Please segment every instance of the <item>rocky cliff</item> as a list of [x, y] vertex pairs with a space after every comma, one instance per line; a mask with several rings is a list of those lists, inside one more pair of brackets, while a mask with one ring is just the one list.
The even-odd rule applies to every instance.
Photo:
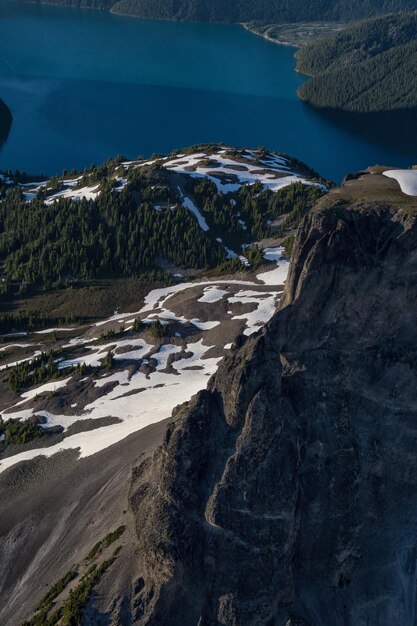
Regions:
[[239, 341], [208, 386], [189, 405], [178, 408], [169, 425], [162, 446], [135, 470], [129, 500], [134, 513], [143, 575], [136, 583], [134, 622], [149, 626], [256, 626], [385, 626], [417, 624], [416, 597], [417, 516], [417, 199], [408, 198], [398, 190], [398, 185], [375, 170], [350, 180], [345, 187], [330, 194], [304, 221], [297, 236], [289, 278], [279, 310], [271, 322], [254, 337]]
[[0, 147], [6, 140], [10, 131], [13, 119], [10, 109], [8, 107], [2, 99], [0, 99]]

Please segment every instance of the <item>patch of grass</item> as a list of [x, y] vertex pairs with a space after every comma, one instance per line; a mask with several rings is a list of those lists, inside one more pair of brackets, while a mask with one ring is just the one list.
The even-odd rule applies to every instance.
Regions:
[[113, 553], [111, 557], [102, 562], [99, 566], [94, 565], [89, 568], [85, 575], [81, 578], [79, 583], [75, 589], [70, 591], [68, 598], [64, 603], [60, 610], [56, 612], [58, 620], [53, 623], [57, 624], [59, 620], [61, 626], [78, 626], [82, 624], [82, 614], [93, 588], [99, 583], [102, 577], [107, 570], [114, 562], [120, 550], [118, 547]]
[[[99, 564], [93, 563], [80, 578], [78, 584], [70, 590], [67, 598], [57, 610], [50, 614], [58, 597], [79, 574], [78, 570], [72, 569], [53, 585], [36, 609], [36, 614], [29, 620], [24, 622], [21, 626], [77, 626], [81, 626], [83, 612], [92, 591], [99, 582], [104, 574], [114, 562], [123, 546], [118, 546], [109, 558]], [[102, 553], [103, 550], [119, 539], [124, 532], [126, 528], [123, 524], [105, 537], [95, 545], [85, 559], [86, 563]]]
[[102, 551], [108, 547], [113, 543], [119, 539], [125, 531], [126, 527], [125, 525], [122, 525], [114, 531], [110, 533], [103, 539], [96, 543], [95, 545], [87, 556], [85, 561], [90, 561], [96, 556], [102, 553]]
[[68, 584], [78, 576], [78, 572], [74, 569], [73, 569], [68, 572], [58, 581], [52, 586], [46, 595], [38, 606], [36, 610], [39, 611], [49, 611], [52, 606], [53, 602], [67, 586]]
[[78, 575], [78, 571], [74, 569], [71, 569], [59, 580], [52, 586], [46, 595], [41, 601], [36, 610], [36, 614], [28, 621], [24, 622], [22, 626], [53, 626], [59, 620], [55, 619], [57, 612], [48, 619], [48, 614], [51, 610], [57, 597], [61, 594], [71, 581], [75, 579]]

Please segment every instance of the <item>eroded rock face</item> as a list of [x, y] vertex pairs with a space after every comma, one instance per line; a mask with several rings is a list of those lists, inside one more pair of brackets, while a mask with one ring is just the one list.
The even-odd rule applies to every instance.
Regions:
[[6, 140], [9, 134], [13, 119], [12, 115], [10, 110], [3, 100], [0, 97], [0, 148]]
[[173, 416], [162, 447], [136, 470], [130, 491], [144, 573], [136, 599], [136, 619], [141, 625], [315, 626], [416, 625], [417, 493], [417, 218], [377, 204], [317, 209], [307, 216], [297, 237], [290, 274], [279, 312], [257, 336], [239, 342], [205, 391]]

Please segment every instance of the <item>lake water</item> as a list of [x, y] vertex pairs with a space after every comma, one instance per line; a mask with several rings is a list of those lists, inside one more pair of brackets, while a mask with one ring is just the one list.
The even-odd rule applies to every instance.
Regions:
[[204, 142], [225, 142], [232, 145], [250, 147], [264, 146], [299, 157], [326, 177], [340, 181], [344, 174], [376, 163], [403, 166], [410, 164], [410, 157], [378, 146], [345, 131], [323, 118], [297, 99], [296, 90], [303, 80], [295, 71], [294, 49], [273, 44], [236, 26], [143, 21], [112, 15], [105, 12], [33, 5], [12, 5], [0, 1], [0, 95], [12, 110], [14, 121], [10, 135], [0, 154], [0, 169], [17, 169], [34, 173], [59, 174], [65, 168], [81, 168], [119, 154], [132, 158]]

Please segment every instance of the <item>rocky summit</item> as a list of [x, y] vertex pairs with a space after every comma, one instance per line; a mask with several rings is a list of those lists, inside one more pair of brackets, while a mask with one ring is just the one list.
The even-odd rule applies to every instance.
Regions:
[[289, 275], [278, 312], [268, 324], [254, 336], [238, 339], [207, 388], [173, 414], [161, 446], [134, 470], [129, 502], [134, 513], [141, 574], [133, 588], [131, 621], [146, 626], [238, 626], [384, 626], [417, 624], [416, 603], [417, 507], [417, 344], [417, 199], [398, 192], [398, 184], [383, 175], [380, 167], [349, 176], [343, 187], [331, 192], [305, 217], [297, 235]]

